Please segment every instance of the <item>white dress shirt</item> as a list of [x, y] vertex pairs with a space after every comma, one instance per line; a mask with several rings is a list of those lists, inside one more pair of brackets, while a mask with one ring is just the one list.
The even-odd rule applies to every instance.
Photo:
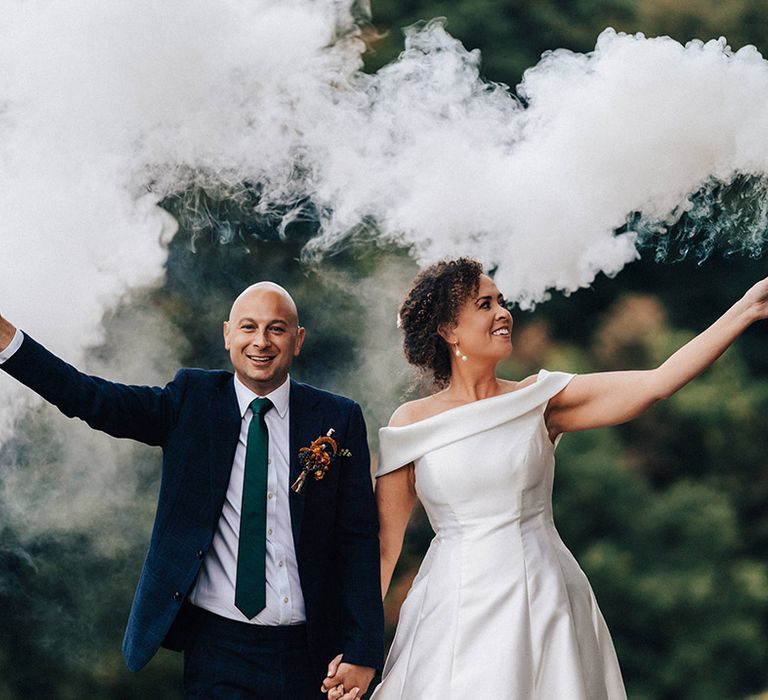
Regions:
[[[256, 398], [261, 398], [246, 387], [235, 376], [234, 385], [242, 419], [239, 438], [223, 508], [211, 546], [189, 598], [193, 604], [227, 618], [262, 625], [284, 625], [299, 624], [305, 622], [305, 607], [301, 590], [290, 515], [289, 494], [290, 465], [289, 419], [290, 379], [286, 380], [282, 385], [266, 396], [275, 406], [264, 414], [269, 436], [267, 494], [266, 591], [266, 608], [250, 621], [234, 605], [240, 518], [248, 429], [253, 415], [249, 404]], [[0, 352], [0, 364], [9, 359], [22, 344], [25, 335], [18, 329], [10, 344]]]
[[264, 414], [269, 436], [267, 489], [266, 594], [266, 608], [254, 618], [250, 620], [234, 605], [240, 520], [248, 430], [253, 415], [249, 404], [256, 398], [262, 398], [246, 387], [235, 376], [234, 385], [242, 418], [240, 433], [224, 504], [211, 547], [203, 562], [200, 573], [189, 597], [191, 603], [221, 616], [240, 621], [263, 625], [290, 625], [305, 622], [304, 599], [301, 591], [291, 523], [289, 500], [289, 414], [290, 380], [286, 379], [282, 385], [266, 396], [275, 406]]

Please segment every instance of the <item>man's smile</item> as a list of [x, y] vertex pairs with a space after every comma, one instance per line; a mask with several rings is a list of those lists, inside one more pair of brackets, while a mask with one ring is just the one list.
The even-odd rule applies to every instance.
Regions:
[[246, 357], [251, 361], [257, 364], [267, 364], [275, 358], [275, 356], [257, 355], [253, 355], [245, 353]]

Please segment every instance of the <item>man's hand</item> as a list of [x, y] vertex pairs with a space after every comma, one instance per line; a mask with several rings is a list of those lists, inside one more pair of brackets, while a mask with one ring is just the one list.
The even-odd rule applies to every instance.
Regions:
[[16, 328], [0, 314], [0, 351], [4, 350], [12, 341], [16, 332]]
[[342, 662], [343, 655], [339, 654], [329, 664], [327, 676], [321, 687], [322, 692], [329, 693], [330, 700], [357, 700], [365, 694], [375, 674], [375, 669], [367, 667]]

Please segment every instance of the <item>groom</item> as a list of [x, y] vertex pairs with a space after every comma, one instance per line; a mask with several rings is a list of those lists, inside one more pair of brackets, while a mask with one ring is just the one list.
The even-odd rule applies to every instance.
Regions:
[[[268, 281], [247, 288], [234, 302], [224, 328], [224, 342], [235, 372], [182, 369], [165, 388], [121, 385], [83, 374], [59, 359], [0, 316], [0, 367], [71, 417], [79, 417], [97, 430], [163, 447], [162, 481], [153, 532], [125, 632], [123, 651], [129, 670], [140, 670], [161, 646], [184, 651], [185, 698], [260, 698], [301, 700], [322, 697], [320, 689], [329, 662], [341, 653], [341, 663], [325, 687], [338, 684], [362, 696], [383, 659], [383, 617], [380, 593], [378, 531], [364, 422], [359, 406], [350, 400], [293, 381], [288, 374], [294, 357], [299, 356], [305, 335], [289, 292]], [[329, 467], [321, 479], [303, 469], [301, 450], [332, 431], [338, 453], [325, 466], [316, 458], [308, 466]], [[299, 492], [289, 487], [303, 475], [305, 479]]]

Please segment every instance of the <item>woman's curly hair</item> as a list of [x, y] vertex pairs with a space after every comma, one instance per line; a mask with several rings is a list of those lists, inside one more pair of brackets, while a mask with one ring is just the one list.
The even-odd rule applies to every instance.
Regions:
[[438, 386], [446, 386], [451, 375], [450, 347], [437, 331], [441, 327], [449, 327], [456, 323], [459, 312], [466, 300], [476, 293], [479, 287], [480, 276], [484, 273], [481, 263], [473, 259], [463, 257], [457, 259], [438, 262], [424, 269], [416, 278], [400, 309], [399, 315], [400, 325], [404, 333], [403, 348], [408, 362], [433, 376], [434, 383]]

